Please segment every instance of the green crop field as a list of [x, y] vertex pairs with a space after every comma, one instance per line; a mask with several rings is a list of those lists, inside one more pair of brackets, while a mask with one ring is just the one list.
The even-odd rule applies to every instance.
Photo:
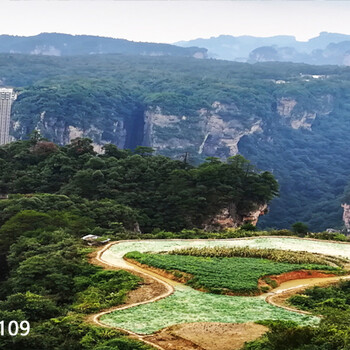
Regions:
[[336, 269], [325, 265], [280, 263], [265, 259], [239, 257], [219, 258], [158, 254], [150, 254], [135, 252], [131, 252], [126, 255], [127, 258], [133, 259], [143, 264], [169, 271], [176, 270], [190, 274], [194, 276], [186, 283], [190, 286], [197, 289], [203, 288], [208, 291], [218, 293], [224, 292], [245, 293], [253, 293], [258, 291], [258, 279], [267, 275], [274, 275], [297, 270], [308, 269], [326, 270], [333, 271]]
[[197, 322], [209, 322], [240, 323], [251, 322], [268, 319], [281, 320], [290, 320], [298, 322], [300, 324], [317, 324], [318, 318], [287, 311], [283, 309], [275, 307], [269, 304], [261, 297], [227, 296], [200, 292], [184, 286], [175, 288], [175, 293], [168, 297], [153, 303], [145, 304], [127, 309], [112, 312], [101, 317], [101, 321], [109, 325], [129, 330], [141, 334], [150, 334], [158, 330], [175, 324]]

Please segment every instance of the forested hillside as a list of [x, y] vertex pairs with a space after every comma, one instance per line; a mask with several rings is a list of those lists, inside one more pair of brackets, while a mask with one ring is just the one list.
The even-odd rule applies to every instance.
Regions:
[[[156, 229], [179, 231], [183, 229], [204, 228], [207, 223], [228, 206], [235, 206], [237, 215], [243, 216], [257, 205], [267, 204], [278, 192], [278, 185], [272, 174], [265, 172], [258, 172], [249, 162], [239, 155], [229, 158], [225, 163], [213, 158], [195, 168], [184, 161], [173, 160], [160, 155], [152, 156], [153, 149], [138, 146], [134, 151], [122, 150], [111, 144], [104, 146], [105, 153], [99, 156], [94, 152], [90, 139], [75, 139], [68, 146], [58, 147], [53, 143], [42, 140], [35, 133], [30, 140], [14, 142], [0, 149], [0, 193], [21, 194], [46, 193], [55, 193], [73, 197], [60, 200], [57, 210], [70, 210], [75, 206], [75, 213], [98, 221], [101, 228], [113, 229], [102, 222], [106, 220], [106, 215], [119, 215], [117, 223], [124, 229], [135, 231], [150, 232]], [[8, 237], [3, 244], [10, 245], [12, 237]], [[37, 209], [35, 200], [32, 207], [22, 209]], [[104, 207], [106, 212], [102, 213]]]
[[96, 151], [101, 151], [104, 144], [112, 143], [121, 148], [133, 149], [139, 145], [153, 147], [156, 153], [197, 164], [212, 156], [223, 159], [240, 153], [262, 169], [270, 170], [276, 177], [281, 187], [280, 197], [272, 202], [270, 212], [261, 222], [263, 226], [280, 228], [287, 227], [297, 221], [307, 222], [312, 230], [323, 230], [329, 227], [342, 228], [342, 209], [340, 205], [344, 189], [349, 182], [350, 125], [349, 121], [350, 69], [333, 66], [311, 66], [303, 64], [273, 63], [248, 64], [220, 61], [170, 57], [146, 57], [115, 55], [98, 55], [75, 57], [48, 57], [2, 54], [0, 58], [0, 78], [2, 85], [13, 86], [18, 90], [19, 96], [13, 107], [13, 136], [18, 139], [25, 138], [36, 128], [48, 139], [60, 144], [66, 144], [76, 137], [91, 137]]

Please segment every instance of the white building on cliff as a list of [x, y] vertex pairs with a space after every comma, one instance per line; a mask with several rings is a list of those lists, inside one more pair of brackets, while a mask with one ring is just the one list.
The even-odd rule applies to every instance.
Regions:
[[10, 125], [11, 107], [13, 102], [17, 97], [12, 88], [0, 88], [0, 145], [2, 145], [6, 144], [10, 142], [10, 134], [9, 136]]

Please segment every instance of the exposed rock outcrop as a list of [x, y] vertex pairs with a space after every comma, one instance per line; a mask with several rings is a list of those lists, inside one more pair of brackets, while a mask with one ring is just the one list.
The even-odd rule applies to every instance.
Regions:
[[292, 112], [297, 104], [297, 100], [290, 98], [286, 98], [284, 97], [278, 100], [277, 111], [280, 116], [284, 118], [287, 123], [294, 129], [304, 129], [311, 130], [312, 124], [316, 117], [316, 112], [309, 112], [305, 111], [301, 112]]
[[204, 230], [210, 231], [223, 230], [229, 228], [236, 228], [240, 227], [243, 223], [250, 223], [256, 225], [260, 216], [267, 214], [267, 204], [254, 205], [252, 209], [248, 211], [238, 211], [235, 204], [231, 204], [229, 207], [224, 209], [214, 217], [209, 220], [205, 225]]
[[198, 155], [213, 156], [224, 158], [238, 154], [238, 144], [242, 137], [249, 134], [262, 132], [262, 119], [254, 115], [248, 116], [241, 118], [240, 111], [235, 104], [223, 104], [217, 101], [211, 105], [211, 108], [203, 108], [197, 111], [196, 115], [171, 115], [164, 113], [159, 106], [149, 108], [145, 113], [145, 130], [144, 145], [152, 147], [158, 151], [169, 149], [174, 153], [176, 152], [180, 153], [189, 149], [197, 150]]
[[304, 129], [311, 130], [313, 123], [318, 115], [328, 115], [333, 109], [333, 97], [330, 95], [325, 95], [320, 98], [318, 109], [310, 111], [304, 109], [296, 108], [298, 105], [297, 101], [293, 98], [285, 97], [278, 99], [277, 104], [277, 112], [283, 119], [284, 123], [288, 125], [294, 129]]
[[345, 227], [349, 235], [350, 233], [350, 204], [344, 203], [343, 205], [342, 203], [343, 210], [344, 208], [343, 215], [343, 219]]
[[218, 156], [222, 157], [233, 156], [238, 153], [238, 143], [243, 136], [258, 132], [262, 132], [261, 123], [262, 122], [260, 118], [253, 116], [245, 119], [245, 123], [233, 116], [241, 114], [238, 108], [235, 104], [223, 104], [217, 101], [212, 104], [211, 109], [202, 109], [198, 111], [201, 118], [201, 126], [204, 137], [198, 149], [199, 154], [203, 153], [208, 156]]
[[296, 100], [291, 98], [286, 98], [284, 97], [278, 100], [277, 110], [280, 116], [286, 117], [290, 117], [294, 107], [296, 106], [297, 102]]
[[[209, 107], [201, 108], [196, 111], [189, 111], [187, 115], [167, 113], [164, 108], [157, 106], [143, 106], [126, 116], [121, 115], [117, 116], [106, 114], [104, 118], [100, 117], [93, 120], [93, 124], [85, 121], [84, 116], [70, 118], [42, 110], [34, 116], [35, 120], [33, 124], [24, 125], [19, 121], [13, 118], [13, 129], [15, 138], [23, 138], [35, 128], [46, 138], [61, 145], [67, 144], [76, 137], [87, 137], [92, 139], [96, 152], [101, 152], [104, 144], [113, 143], [119, 148], [128, 148], [132, 149], [139, 145], [152, 147], [158, 152], [178, 159], [187, 152], [198, 161], [211, 156], [225, 159], [240, 153], [239, 144], [243, 137], [254, 134], [260, 134], [269, 142], [273, 142], [268, 118], [264, 118], [255, 110], [250, 111], [234, 103], [223, 103], [215, 100]], [[333, 108], [333, 97], [329, 95], [323, 95], [318, 98], [317, 108], [308, 106], [289, 96], [279, 98], [276, 102], [275, 112], [281, 117], [273, 122], [295, 129], [304, 129], [311, 130], [316, 117], [329, 114]]]
[[180, 124], [188, 118], [185, 116], [168, 115], [162, 112], [162, 109], [158, 106], [149, 108], [146, 110], [144, 122], [145, 126], [144, 133], [144, 145], [149, 146], [158, 151], [161, 151], [167, 148], [180, 151], [185, 148], [189, 147], [193, 145], [190, 140], [181, 137], [182, 133], [181, 131], [183, 126]]
[[[127, 131], [123, 120], [119, 120], [111, 124], [111, 128], [107, 130], [103, 130], [92, 124], [88, 126], [88, 128], [84, 129], [75, 125], [71, 125], [62, 118], [49, 116], [47, 115], [46, 111], [41, 111], [37, 124], [34, 124], [34, 129], [39, 131], [42, 136], [58, 144], [63, 145], [70, 143], [72, 139], [84, 137], [92, 139], [94, 148], [96, 152], [101, 153], [103, 152], [102, 147], [108, 143], [112, 143], [116, 145], [120, 148], [125, 148], [126, 138]], [[30, 129], [17, 120], [12, 122], [12, 128], [15, 133], [21, 137], [28, 135], [33, 130], [28, 130]]]

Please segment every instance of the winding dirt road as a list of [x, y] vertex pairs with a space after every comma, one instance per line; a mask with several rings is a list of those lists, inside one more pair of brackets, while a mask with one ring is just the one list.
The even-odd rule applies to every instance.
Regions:
[[[245, 341], [250, 341], [260, 337], [263, 333], [267, 331], [266, 327], [249, 323], [239, 325], [235, 324], [230, 325], [217, 323], [198, 323], [184, 325], [181, 330], [181, 325], [173, 326], [159, 332], [155, 335], [142, 335], [123, 329], [113, 327], [129, 335], [133, 338], [141, 341], [157, 349], [164, 350], [225, 350], [226, 348], [232, 350], [241, 348]], [[127, 300], [124, 305], [114, 307], [89, 316], [87, 321], [97, 324], [104, 327], [112, 327], [100, 321], [101, 317], [116, 310], [128, 309], [140, 305], [154, 302], [167, 297], [174, 292], [174, 286], [179, 284], [179, 283], [126, 261], [114, 258], [112, 253], [108, 251], [111, 246], [121, 242], [111, 242], [93, 254], [90, 258], [90, 262], [108, 269], [123, 269], [143, 278], [144, 282], [142, 286], [136, 290], [130, 292]], [[336, 283], [342, 279], [350, 279], [350, 275], [340, 277], [314, 278], [295, 280], [285, 282], [270, 292], [265, 294], [265, 301], [277, 307], [302, 314], [310, 314], [307, 312], [292, 308], [286, 304], [286, 300], [292, 295], [300, 292], [312, 286], [325, 286]], [[201, 339], [197, 342], [192, 342], [194, 330], [198, 332], [200, 328], [204, 329], [208, 332], [209, 328], [211, 333], [207, 333], [207, 338], [215, 334], [230, 326], [231, 328], [225, 332], [230, 338], [225, 342], [224, 335], [221, 335], [222, 341], [218, 346], [203, 344], [206, 347], [200, 347]], [[239, 339], [236, 345], [231, 343], [233, 339], [240, 336], [245, 339]], [[187, 332], [192, 331], [192, 337], [187, 337], [183, 335]], [[204, 332], [197, 334], [197, 338], [205, 336]]]

